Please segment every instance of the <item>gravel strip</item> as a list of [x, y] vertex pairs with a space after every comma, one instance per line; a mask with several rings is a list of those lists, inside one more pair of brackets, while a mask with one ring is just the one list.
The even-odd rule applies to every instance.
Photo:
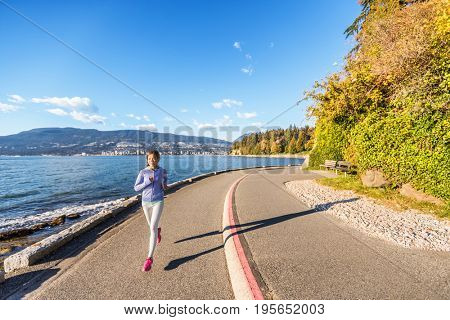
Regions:
[[440, 251], [450, 251], [450, 222], [439, 220], [430, 215], [423, 214], [416, 210], [410, 210], [398, 212], [377, 203], [366, 197], [358, 195], [351, 191], [335, 190], [329, 187], [320, 185], [312, 180], [302, 180], [300, 181], [292, 181], [285, 183], [287, 189], [307, 205], [315, 209], [337, 217], [347, 224], [371, 236], [387, 240], [404, 247]]

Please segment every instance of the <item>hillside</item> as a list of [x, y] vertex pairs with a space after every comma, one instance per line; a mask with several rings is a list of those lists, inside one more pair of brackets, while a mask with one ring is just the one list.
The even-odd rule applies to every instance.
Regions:
[[205, 137], [189, 136], [155, 132], [134, 130], [100, 131], [93, 129], [61, 128], [41, 128], [25, 131], [17, 134], [0, 137], [0, 155], [71, 155], [83, 153], [92, 154], [111, 153], [118, 152], [124, 154], [134, 153], [138, 148], [141, 149], [153, 147], [165, 153], [183, 154], [190, 153], [205, 153], [222, 154], [227, 152], [231, 143], [223, 140]]
[[234, 141], [231, 147], [231, 154], [240, 155], [265, 155], [286, 153], [287, 154], [293, 154], [310, 150], [313, 141], [314, 129], [308, 126], [300, 128], [291, 125], [288, 129], [278, 129], [268, 130], [264, 132], [260, 132], [250, 133], [243, 135]]
[[310, 157], [310, 165], [317, 167], [327, 159], [348, 160], [358, 166], [359, 175], [375, 171], [389, 181], [391, 188], [407, 185], [446, 201], [450, 201], [450, 146], [449, 142], [450, 120], [450, 64], [449, 53], [450, 25], [448, 0], [409, 1], [387, 0], [364, 0], [362, 13], [346, 31], [347, 35], [355, 36], [356, 46], [348, 55], [342, 71], [331, 75], [316, 85], [309, 95], [313, 102], [309, 110], [310, 115], [316, 119], [315, 142]]

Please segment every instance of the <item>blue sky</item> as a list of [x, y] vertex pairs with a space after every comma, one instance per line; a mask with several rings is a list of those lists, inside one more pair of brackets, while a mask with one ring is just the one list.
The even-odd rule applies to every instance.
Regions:
[[[275, 126], [286, 127], [290, 124], [303, 125], [312, 121], [305, 119], [306, 102], [278, 117], [281, 112], [293, 105], [314, 82], [341, 68], [343, 58], [353, 45], [351, 39], [345, 39], [343, 32], [361, 10], [356, 0], [336, 1], [268, 1], [209, 1], [205, 0], [139, 1], [27, 1], [0, 0], [0, 134], [5, 135], [40, 127], [65, 127], [94, 128], [99, 130], [142, 129], [211, 136], [232, 140], [250, 126]], [[5, 2], [19, 12], [83, 55], [86, 60], [1, 3]], [[151, 104], [148, 99], [156, 103], [162, 110]]]

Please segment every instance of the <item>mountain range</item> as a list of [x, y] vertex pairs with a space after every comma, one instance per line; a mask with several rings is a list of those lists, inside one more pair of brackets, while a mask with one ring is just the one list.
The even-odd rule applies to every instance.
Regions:
[[223, 154], [227, 153], [231, 145], [228, 141], [213, 138], [192, 136], [137, 130], [100, 131], [93, 129], [63, 128], [38, 128], [6, 136], [0, 136], [0, 155], [63, 155], [88, 154], [135, 154], [138, 149], [141, 153], [148, 148], [156, 148], [164, 153], [175, 154], [196, 154], [200, 153]]

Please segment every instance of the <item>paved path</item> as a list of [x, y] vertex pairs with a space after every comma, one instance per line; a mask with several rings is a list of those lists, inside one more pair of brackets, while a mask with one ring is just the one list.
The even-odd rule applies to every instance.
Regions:
[[393, 245], [381, 240], [371, 238], [360, 232], [347, 226], [332, 216], [322, 212], [313, 212], [285, 189], [284, 182], [315, 177], [311, 174], [306, 174], [297, 169], [295, 174], [291, 169], [277, 169], [275, 170], [257, 170], [258, 174], [251, 174], [240, 182], [235, 193], [236, 210], [242, 229], [241, 233], [244, 237], [263, 282], [271, 297], [283, 299], [450, 299], [450, 255], [447, 253], [408, 249]]
[[[167, 196], [162, 220], [163, 238], [156, 251], [154, 267], [149, 274], [140, 271], [147, 250], [148, 226], [140, 208], [120, 225], [95, 235], [89, 246], [82, 245], [84, 235], [71, 244], [80, 243], [81, 251], [61, 260], [34, 283], [25, 296], [17, 292], [12, 298], [43, 299], [233, 299], [223, 248], [221, 229], [224, 198], [230, 186], [245, 173], [250, 174], [236, 187], [235, 202], [239, 222], [242, 226], [241, 237], [267, 298], [294, 299], [332, 299], [351, 298], [360, 299], [449, 298], [449, 254], [404, 249], [367, 236], [344, 225], [337, 219], [320, 212], [313, 212], [286, 191], [283, 182], [292, 180], [319, 177], [313, 173], [304, 173], [298, 168], [291, 167], [286, 169], [254, 169], [227, 173], [207, 178], [181, 188]], [[24, 275], [18, 275], [17, 279], [33, 273], [29, 271]]]
[[[140, 270], [147, 254], [148, 226], [141, 209], [131, 218], [119, 226], [109, 231], [97, 240], [97, 245], [82, 257], [63, 262], [57, 266], [61, 269], [56, 276], [43, 283], [40, 288], [26, 297], [31, 299], [234, 299], [226, 265], [221, 232], [223, 207], [223, 202], [228, 189], [236, 179], [242, 176], [244, 172], [239, 171], [214, 176], [186, 186], [167, 196], [161, 222], [163, 231], [161, 243], [157, 246], [154, 265], [149, 273], [144, 273]], [[190, 239], [191, 237], [207, 233], [207, 236]]]

